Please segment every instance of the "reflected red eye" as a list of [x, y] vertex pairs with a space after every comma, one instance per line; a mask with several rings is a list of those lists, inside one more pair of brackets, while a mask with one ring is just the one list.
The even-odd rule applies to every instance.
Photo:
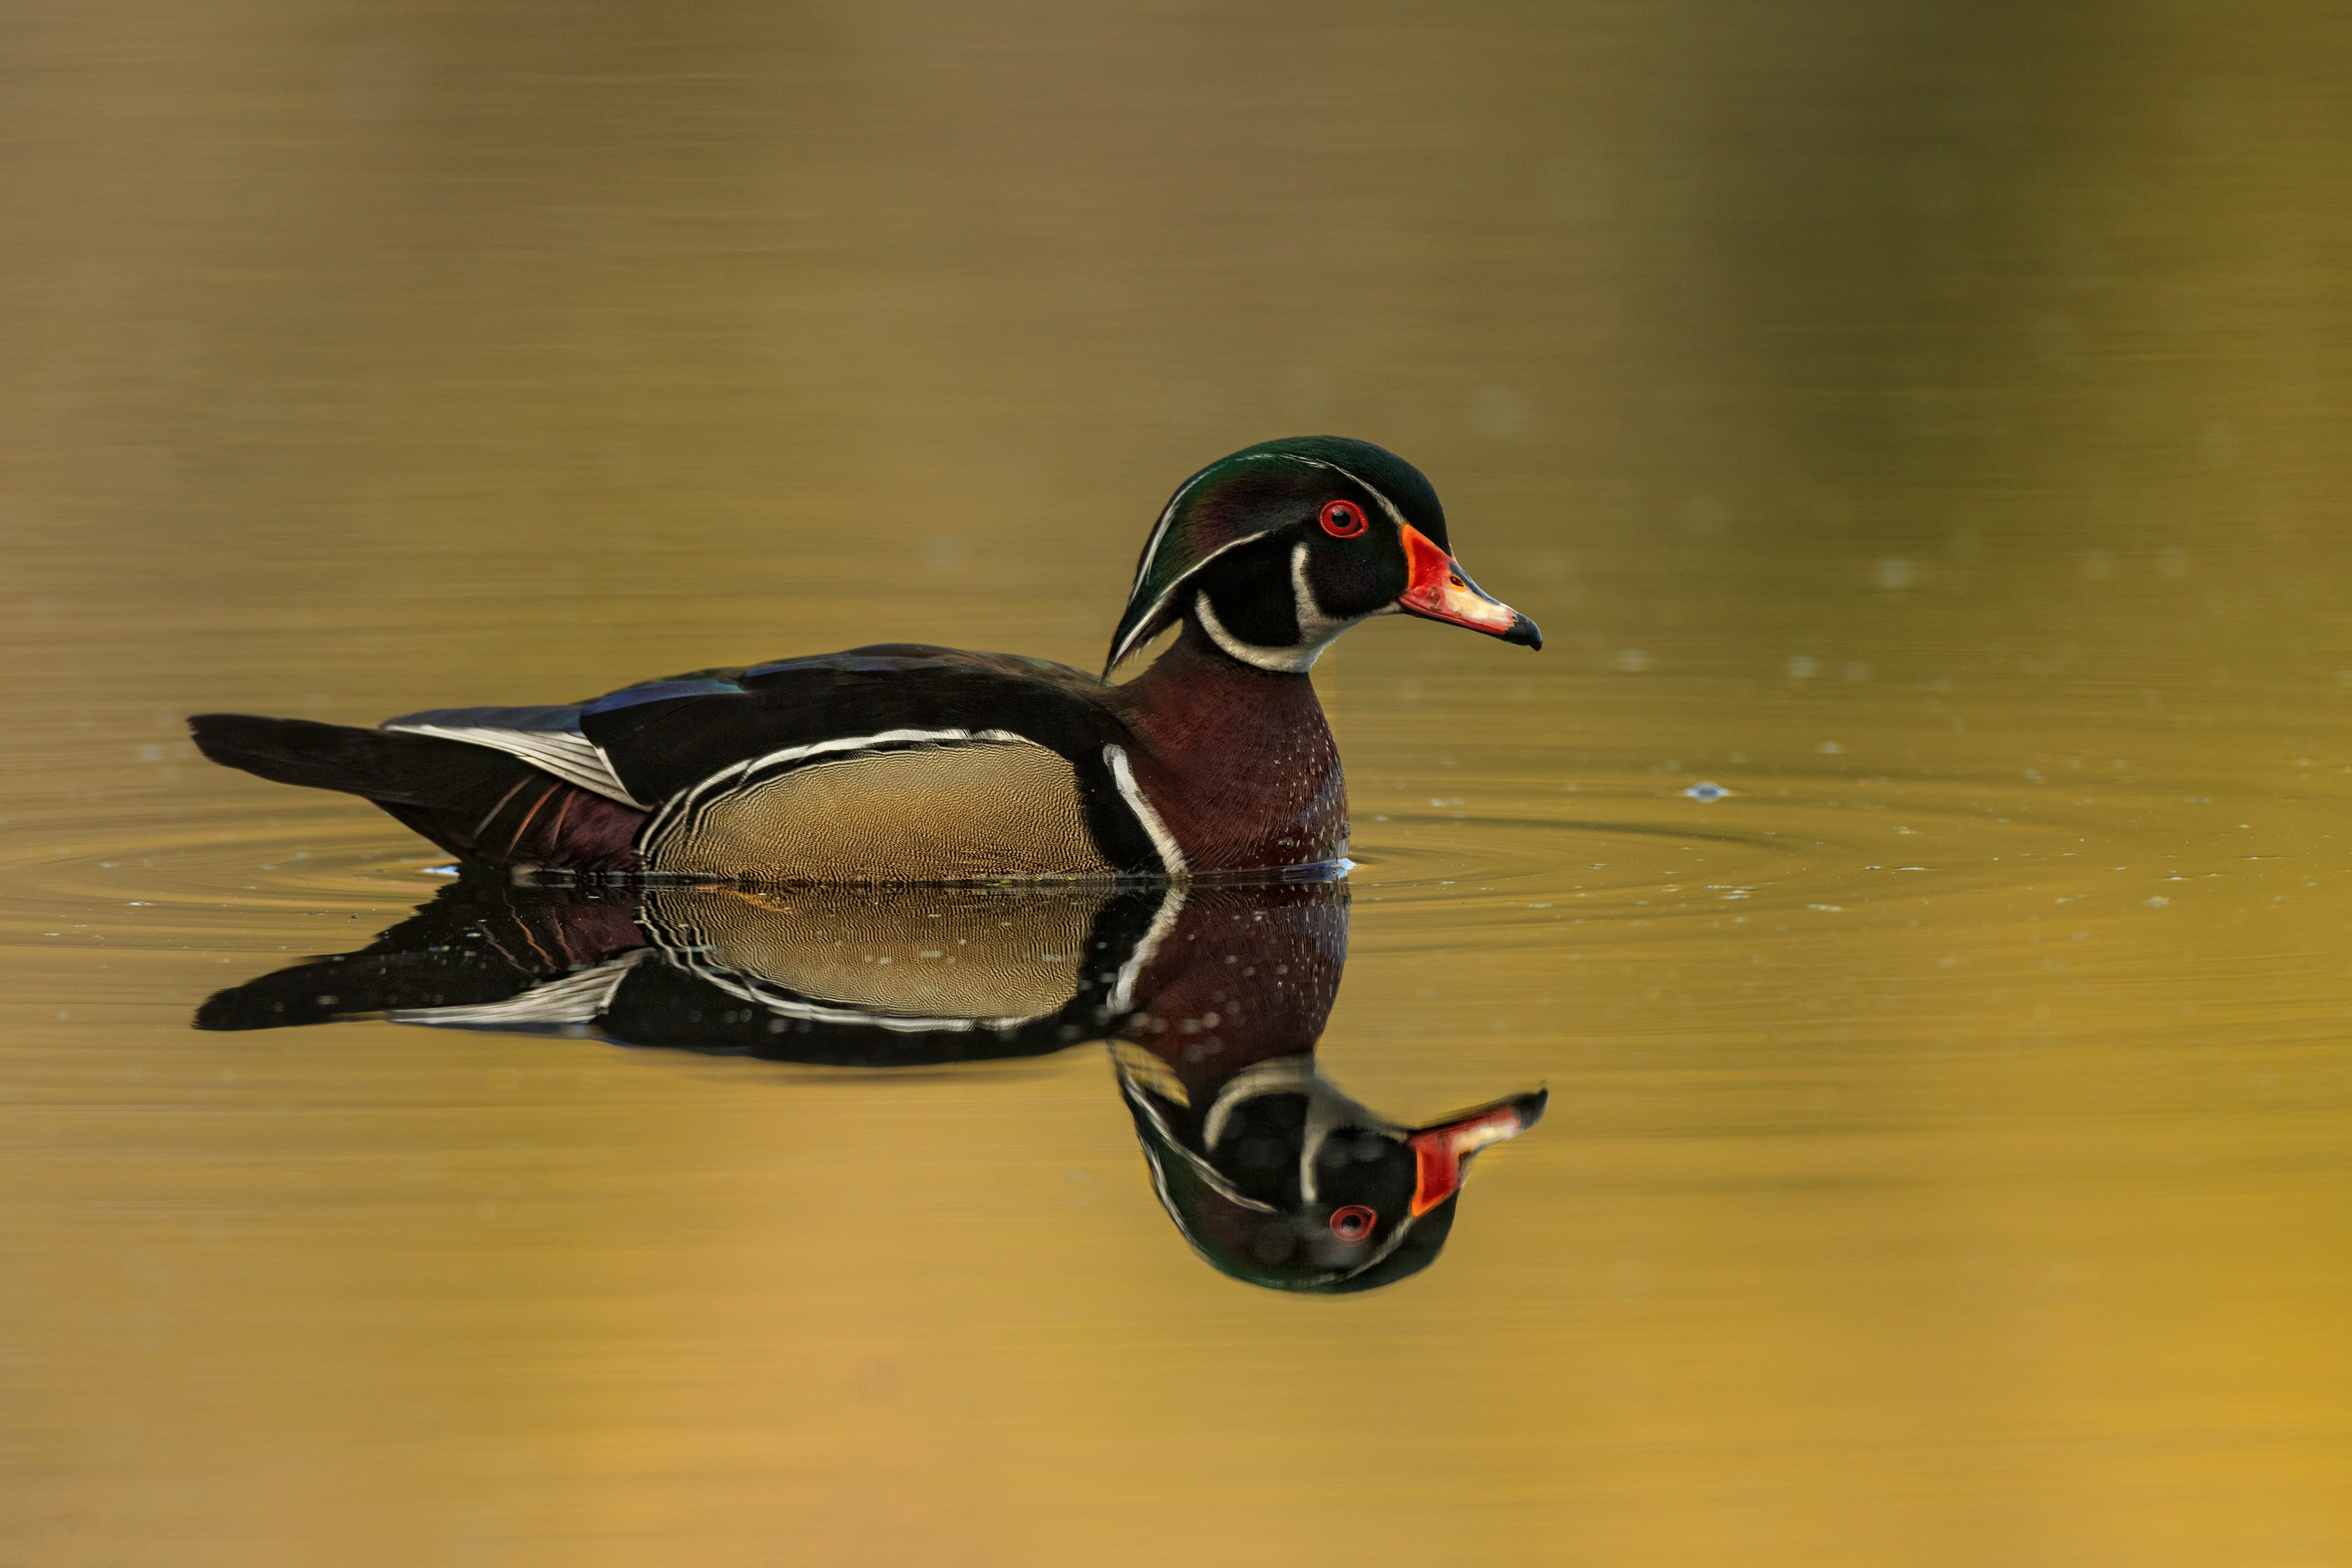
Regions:
[[1338, 1209], [1331, 1215], [1329, 1225], [1332, 1231], [1341, 1241], [1353, 1242], [1360, 1241], [1370, 1235], [1377, 1222], [1377, 1215], [1372, 1209], [1360, 1205], [1351, 1205]]
[[1324, 504], [1318, 518], [1324, 530], [1334, 537], [1349, 538], [1361, 534], [1368, 525], [1365, 514], [1356, 503], [1343, 500], [1336, 500]]

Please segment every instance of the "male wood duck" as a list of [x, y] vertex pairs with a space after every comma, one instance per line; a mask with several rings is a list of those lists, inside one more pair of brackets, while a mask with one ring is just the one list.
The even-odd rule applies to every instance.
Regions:
[[[1439, 499], [1418, 469], [1377, 446], [1334, 437], [1267, 441], [1213, 462], [1181, 485], [1151, 530], [1102, 677], [1034, 658], [894, 643], [653, 681], [572, 706], [436, 710], [391, 720], [376, 730], [218, 713], [191, 721], [205, 755], [278, 782], [357, 793], [467, 863], [523, 870], [636, 874], [763, 882], [905, 883], [1288, 871], [1343, 865], [1349, 832], [1340, 762], [1307, 672], [1333, 638], [1375, 615], [1414, 614], [1539, 648], [1535, 623], [1480, 590], [1454, 558]], [[1181, 625], [1177, 640], [1138, 679], [1114, 687], [1108, 674], [1161, 632]]]
[[1327, 1295], [1391, 1284], [1431, 1265], [1450, 1236], [1468, 1158], [1533, 1124], [1545, 1106], [1539, 1090], [1415, 1128], [1357, 1104], [1319, 1071], [1314, 1056], [1345, 965], [1349, 898], [1344, 880], [1231, 884], [1099, 881], [1066, 888], [767, 889], [703, 885], [520, 887], [479, 880], [458, 882], [364, 951], [307, 962], [216, 994], [196, 1014], [199, 1028], [243, 1030], [382, 1016], [407, 1025], [562, 1035], [786, 1063], [888, 1069], [1040, 1056], [1107, 1037], [1157, 1196], [1187, 1241], [1221, 1273], [1263, 1287]]

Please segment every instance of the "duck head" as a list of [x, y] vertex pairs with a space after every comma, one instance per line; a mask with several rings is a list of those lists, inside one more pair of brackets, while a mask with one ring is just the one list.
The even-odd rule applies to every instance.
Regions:
[[1401, 613], [1452, 623], [1534, 648], [1542, 645], [1536, 623], [1481, 590], [1453, 556], [1441, 502], [1426, 479], [1408, 462], [1370, 443], [1328, 436], [1272, 440], [1227, 456], [1189, 478], [1171, 499], [1146, 542], [1127, 610], [1113, 637], [1106, 672], [1179, 619], [1192, 620], [1226, 655], [1261, 669], [1303, 673], [1339, 634], [1374, 616]]

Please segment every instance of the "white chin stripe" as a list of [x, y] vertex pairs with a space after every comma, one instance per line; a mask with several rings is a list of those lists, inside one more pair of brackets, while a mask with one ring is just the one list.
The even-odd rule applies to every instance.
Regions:
[[1220, 621], [1205, 588], [1195, 595], [1195, 615], [1213, 642], [1231, 658], [1258, 668], [1277, 673], [1307, 673], [1331, 642], [1357, 622], [1332, 618], [1322, 613], [1305, 574], [1309, 547], [1303, 542], [1295, 547], [1290, 563], [1295, 611], [1302, 640], [1294, 647], [1268, 647], [1246, 643], [1233, 635]]
[[1325, 616], [1317, 601], [1307, 575], [1309, 547], [1304, 541], [1295, 546], [1290, 562], [1295, 611], [1300, 631], [1300, 646], [1313, 650], [1309, 661], [1354, 622]]
[[1305, 673], [1320, 655], [1320, 647], [1265, 647], [1243, 642], [1230, 634], [1217, 618], [1205, 590], [1196, 597], [1195, 613], [1204, 630], [1223, 652], [1239, 661], [1273, 673]]

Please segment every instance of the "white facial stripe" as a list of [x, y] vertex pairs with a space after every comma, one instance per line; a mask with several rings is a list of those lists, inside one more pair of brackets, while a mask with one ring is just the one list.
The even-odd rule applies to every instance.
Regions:
[[1140, 559], [1137, 577], [1130, 593], [1139, 590], [1167, 529], [1185, 495], [1219, 465], [1213, 464], [1192, 478], [1172, 496], [1157, 522]]
[[1397, 507], [1384, 493], [1357, 474], [1339, 465], [1323, 460], [1292, 454], [1282, 454], [1297, 461], [1341, 474], [1370, 492], [1380, 503], [1387, 516], [1401, 528], [1407, 525], [1407, 521]]
[[[1172, 879], [1188, 875], [1188, 866], [1179, 845], [1154, 807], [1135, 782], [1124, 748], [1112, 744], [1104, 746], [1104, 756], [1124, 799], [1151, 839], [1162, 863], [1163, 873]], [[1156, 941], [1160, 932], [1160, 918], [1155, 918], [1150, 941]], [[1175, 915], [1163, 905], [1162, 916], [1171, 922]]]
[[1319, 1200], [1317, 1170], [1323, 1148], [1334, 1132], [1344, 1127], [1371, 1129], [1388, 1125], [1375, 1113], [1350, 1098], [1318, 1072], [1307, 1089], [1308, 1106], [1299, 1162], [1299, 1177], [1302, 1195], [1308, 1203]]
[[1274, 673], [1305, 673], [1320, 653], [1320, 647], [1306, 648], [1267, 647], [1248, 644], [1233, 636], [1217, 617], [1205, 590], [1197, 596], [1194, 611], [1205, 631], [1221, 649], [1235, 660]]
[[1293, 647], [1269, 647], [1246, 643], [1233, 635], [1218, 618], [1205, 589], [1198, 596], [1194, 611], [1205, 631], [1222, 650], [1239, 661], [1273, 672], [1306, 673], [1328, 646], [1358, 621], [1332, 617], [1323, 613], [1306, 574], [1310, 546], [1303, 541], [1294, 547], [1291, 558], [1291, 576], [1300, 641]]
[[[1213, 1151], [1222, 1141], [1235, 1106], [1253, 1094], [1302, 1090], [1310, 1097], [1309, 1123], [1319, 1127], [1320, 1137], [1309, 1140], [1318, 1144], [1339, 1126], [1352, 1125], [1395, 1133], [1395, 1129], [1319, 1076], [1311, 1053], [1255, 1064], [1222, 1088], [1203, 1123], [1203, 1147]], [[1145, 1086], [1113, 1055], [1121, 1087], [1130, 1103], [1149, 1118], [1157, 1131], [1202, 1180], [1227, 1200], [1258, 1212], [1281, 1213], [1275, 1205], [1243, 1196], [1209, 1163], [1176, 1139]], [[1377, 1268], [1396, 1253], [1416, 1226], [1411, 1215], [1398, 1221], [1382, 1247], [1354, 1267], [1326, 1277], [1332, 1279], [1353, 1279]], [[1159, 1201], [1197, 1252], [1215, 1262], [1184, 1222], [1172, 1200], [1158, 1152], [1147, 1141], [1145, 1150]], [[1319, 1201], [1310, 1184], [1303, 1194], [1307, 1203]]]
[[[1165, 532], [1184, 496], [1220, 464], [1213, 464], [1190, 479], [1171, 500], [1157, 522], [1139, 562], [1139, 570], [1131, 593], [1139, 590]], [[1235, 460], [1272, 460], [1287, 455], [1282, 454], [1259, 454], [1253, 457]]]
[[1222, 1142], [1233, 1111], [1243, 1100], [1263, 1095], [1288, 1091], [1309, 1092], [1318, 1076], [1311, 1052], [1256, 1062], [1223, 1084], [1205, 1117], [1202, 1131], [1202, 1146], [1213, 1152]]
[[1212, 552], [1165, 591], [1154, 603], [1150, 613], [1142, 617], [1115, 652], [1112, 660], [1114, 664], [1127, 656], [1173, 595], [1189, 582], [1212, 562], [1227, 552], [1264, 535], [1254, 534], [1229, 542]]
[[[1242, 1195], [1215, 1168], [1182, 1144], [1146, 1089], [1122, 1072], [1119, 1079], [1127, 1100], [1148, 1118], [1167, 1146], [1192, 1170], [1197, 1178], [1223, 1198], [1240, 1206], [1264, 1213], [1278, 1213], [1275, 1205]], [[1156, 1149], [1148, 1142], [1144, 1150], [1152, 1168], [1155, 1188], [1165, 1210], [1184, 1236], [1204, 1258], [1209, 1256], [1192, 1235], [1171, 1196]]]
[[[1131, 632], [1113, 652], [1110, 662], [1115, 665], [1124, 658], [1174, 595], [1212, 561], [1227, 551], [1262, 536], [1263, 532], [1234, 540], [1214, 551], [1163, 590]], [[1339, 473], [1371, 494], [1388, 517], [1402, 529], [1408, 524], [1402, 512], [1383, 492], [1350, 470], [1324, 460], [1289, 453], [1265, 453], [1236, 460], [1289, 460]], [[1167, 505], [1149, 539], [1130, 595], [1140, 590], [1181, 499], [1211, 470], [1205, 469], [1186, 482]], [[1287, 666], [1260, 665], [1264, 668], [1287, 669]]]
[[1249, 1099], [1283, 1092], [1302, 1092], [1308, 1100], [1298, 1168], [1302, 1199], [1311, 1204], [1319, 1200], [1316, 1167], [1322, 1149], [1335, 1132], [1349, 1128], [1394, 1133], [1391, 1124], [1341, 1090], [1318, 1071], [1311, 1053], [1258, 1062], [1224, 1084], [1205, 1117], [1202, 1132], [1203, 1147], [1213, 1152], [1223, 1142], [1236, 1108]]
[[1317, 652], [1354, 623], [1325, 615], [1316, 600], [1307, 575], [1309, 545], [1302, 541], [1294, 549], [1291, 559], [1291, 575], [1296, 612], [1299, 626], [1301, 646], [1312, 648]]

